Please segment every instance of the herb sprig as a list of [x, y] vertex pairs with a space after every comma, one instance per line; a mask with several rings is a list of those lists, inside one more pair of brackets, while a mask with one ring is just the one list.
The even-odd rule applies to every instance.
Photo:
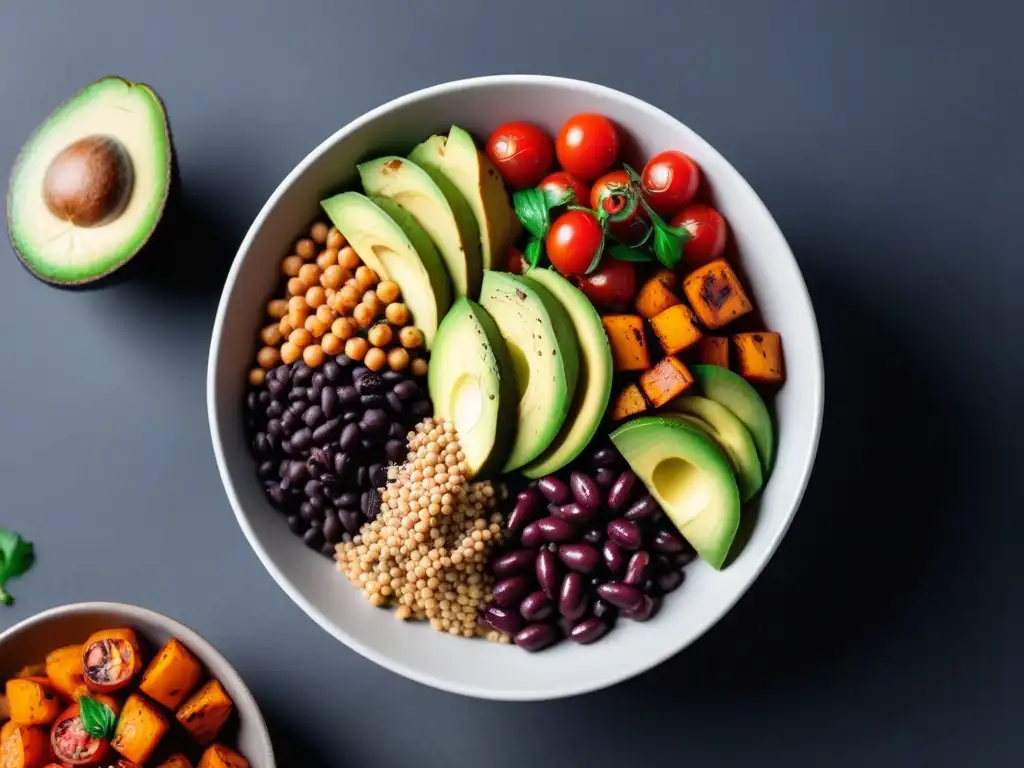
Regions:
[[10, 580], [26, 573], [32, 566], [34, 562], [34, 552], [32, 543], [27, 541], [19, 534], [6, 529], [0, 528], [0, 603], [9, 606], [13, 604], [14, 599], [6, 590], [6, 583]]

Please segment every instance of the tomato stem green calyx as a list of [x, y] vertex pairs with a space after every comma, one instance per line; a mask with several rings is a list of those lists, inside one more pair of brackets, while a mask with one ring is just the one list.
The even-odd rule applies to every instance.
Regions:
[[685, 228], [672, 227], [653, 210], [644, 198], [642, 191], [642, 181], [638, 174], [627, 164], [622, 164], [633, 185], [636, 196], [648, 215], [653, 225], [654, 249], [655, 256], [659, 262], [669, 269], [674, 268], [681, 260], [685, 244], [692, 239], [692, 234]]

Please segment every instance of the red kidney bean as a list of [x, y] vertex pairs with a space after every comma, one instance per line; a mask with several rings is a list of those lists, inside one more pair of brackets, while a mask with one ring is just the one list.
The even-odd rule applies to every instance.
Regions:
[[636, 608], [630, 609], [623, 609], [621, 615], [626, 618], [641, 622], [646, 621], [653, 617], [660, 605], [660, 600], [643, 594], [640, 604]]
[[532, 585], [531, 580], [524, 576], [520, 575], [510, 577], [497, 582], [493, 586], [492, 593], [494, 602], [503, 607], [509, 607], [519, 603], [529, 592]]
[[591, 510], [595, 510], [600, 506], [601, 500], [599, 488], [592, 478], [583, 472], [575, 471], [570, 474], [570, 487], [575, 501], [581, 506]]
[[686, 546], [682, 539], [678, 536], [670, 531], [663, 529], [656, 532], [652, 544], [653, 550], [666, 554], [677, 554], [684, 551]]
[[506, 522], [507, 527], [510, 532], [515, 533], [523, 529], [535, 517], [541, 502], [539, 494], [533, 489], [528, 488], [518, 494], [516, 503]]
[[[641, 584], [646, 580], [650, 558], [648, 553], [642, 550], [637, 552], [630, 558], [623, 581], [627, 584], [633, 586]], [[497, 591], [497, 585], [494, 590]]]
[[573, 537], [573, 528], [566, 520], [552, 516], [548, 516], [540, 520], [535, 523], [540, 530], [542, 539], [547, 542], [556, 543], [568, 541]]
[[566, 575], [562, 581], [559, 597], [558, 606], [560, 614], [566, 618], [574, 621], [582, 617], [586, 612], [588, 606], [584, 589], [585, 585], [585, 580], [581, 573], [571, 572]]
[[679, 568], [685, 567], [696, 558], [696, 552], [690, 546], [686, 550], [673, 556], [672, 560], [674, 565]]
[[595, 471], [595, 480], [599, 488], [606, 489], [610, 487], [615, 480], [616, 474], [612, 469], [603, 467]]
[[590, 522], [596, 517], [596, 508], [590, 508], [578, 503], [571, 503], [560, 506], [556, 506], [552, 511], [553, 515], [572, 523], [585, 524]]
[[610, 620], [614, 619], [614, 613], [616, 609], [603, 600], [599, 599], [594, 602], [592, 609], [593, 616], [600, 619], [608, 616]]
[[608, 523], [607, 528], [607, 532], [609, 539], [613, 540], [621, 547], [628, 550], [635, 550], [640, 547], [642, 540], [642, 536], [639, 526], [635, 522], [622, 519], [617, 519]]
[[558, 556], [564, 564], [574, 571], [584, 574], [590, 574], [598, 565], [601, 561], [601, 556], [596, 548], [587, 544], [564, 544], [559, 547]]
[[530, 522], [523, 530], [520, 539], [523, 546], [533, 548], [541, 544], [543, 540], [543, 534], [537, 522]]
[[606, 541], [603, 546], [602, 550], [602, 554], [606, 567], [611, 574], [618, 575], [623, 571], [626, 563], [625, 557], [617, 544], [613, 541]]
[[529, 625], [514, 635], [513, 641], [516, 645], [530, 652], [536, 652], [551, 646], [559, 640], [559, 634], [551, 625], [540, 623], [535, 623]]
[[658, 510], [658, 503], [652, 496], [648, 494], [638, 500], [631, 505], [624, 515], [625, 519], [636, 521], [650, 519]]
[[599, 595], [610, 604], [625, 611], [636, 609], [642, 605], [645, 595], [635, 587], [618, 582], [609, 582], [599, 585], [597, 589]]
[[528, 573], [533, 571], [536, 551], [528, 549], [518, 549], [500, 556], [493, 561], [491, 569], [495, 578], [502, 579], [510, 576]]
[[553, 475], [549, 475], [541, 479], [538, 483], [537, 488], [549, 502], [560, 504], [564, 504], [568, 502], [570, 498], [570, 490], [566, 484]]
[[545, 593], [541, 591], [535, 591], [526, 596], [522, 601], [520, 605], [520, 614], [528, 621], [541, 621], [550, 617], [555, 606]]
[[605, 536], [603, 529], [599, 528], [594, 528], [586, 531], [581, 538], [583, 542], [596, 546], [602, 542]]
[[629, 502], [636, 484], [636, 476], [631, 470], [624, 470], [617, 478], [608, 492], [607, 499], [607, 503], [610, 509], [614, 511], [618, 511], [626, 507]]
[[543, 592], [552, 600], [556, 599], [559, 585], [559, 572], [556, 554], [545, 548], [539, 552], [536, 559], [536, 572], [537, 580]]
[[592, 464], [596, 467], [610, 467], [615, 465], [618, 461], [618, 453], [614, 448], [608, 446], [597, 449], [593, 454], [591, 458]]
[[685, 576], [684, 572], [677, 570], [671, 570], [662, 574], [656, 579], [656, 583], [659, 589], [666, 594], [675, 590], [683, 583]]
[[609, 628], [608, 624], [598, 618], [590, 618], [576, 624], [569, 633], [570, 639], [580, 644], [587, 644], [592, 643], [598, 640], [606, 634]]
[[518, 611], [493, 605], [489, 605], [484, 613], [484, 619], [491, 626], [501, 632], [508, 634], [513, 635], [519, 631], [523, 624], [523, 620]]

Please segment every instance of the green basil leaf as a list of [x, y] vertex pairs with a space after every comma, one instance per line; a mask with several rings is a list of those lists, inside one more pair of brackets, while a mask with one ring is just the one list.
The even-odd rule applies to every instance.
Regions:
[[620, 261], [633, 262], [648, 262], [653, 261], [654, 257], [649, 251], [631, 248], [621, 243], [614, 242], [607, 245], [608, 251], [612, 258]]
[[542, 256], [543, 251], [542, 242], [538, 239], [531, 239], [527, 244], [524, 253], [524, 259], [529, 265], [531, 269], [537, 267]]
[[83, 695], [79, 700], [80, 712], [80, 717], [84, 730], [91, 736], [98, 739], [108, 739], [113, 735], [117, 719], [116, 715], [107, 705]]
[[513, 203], [516, 214], [525, 228], [536, 238], [542, 238], [546, 235], [550, 225], [549, 208], [545, 192], [538, 188], [530, 188], [516, 191], [513, 195]]
[[9, 530], [0, 528], [0, 603], [8, 606], [13, 604], [13, 598], [5, 589], [6, 582], [24, 574], [31, 568], [34, 562], [34, 552], [32, 543], [25, 540], [21, 535]]
[[601, 262], [603, 256], [605, 245], [605, 240], [602, 239], [601, 243], [590, 264], [584, 274], [588, 275], [595, 271]]
[[546, 203], [549, 210], [566, 204], [574, 198], [574, 192], [570, 189], [565, 189], [559, 190], [550, 188], [546, 188], [542, 190], [545, 196]]
[[683, 238], [674, 233], [671, 228], [664, 228], [656, 225], [654, 233], [654, 250], [658, 261], [666, 267], [672, 269], [678, 264], [682, 257], [684, 242]]

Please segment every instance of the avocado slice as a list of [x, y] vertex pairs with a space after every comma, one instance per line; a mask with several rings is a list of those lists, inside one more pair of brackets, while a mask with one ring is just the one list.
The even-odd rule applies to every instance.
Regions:
[[748, 429], [755, 444], [761, 463], [763, 476], [767, 477], [771, 470], [774, 458], [774, 432], [771, 417], [766, 404], [755, 388], [739, 375], [725, 368], [704, 364], [691, 365], [691, 370], [699, 387], [705, 396], [723, 405], [735, 415]]
[[483, 279], [480, 304], [493, 317], [510, 353], [518, 396], [517, 429], [509, 457], [502, 471], [509, 472], [533, 460], [552, 443], [564, 423], [574, 396], [579, 372], [579, 354], [575, 332], [567, 313], [546, 288], [526, 277], [486, 270]]
[[379, 196], [389, 199], [409, 213], [429, 235], [444, 262], [451, 279], [455, 296], [478, 297], [482, 274], [479, 231], [474, 215], [468, 203], [450, 181], [441, 174], [436, 174], [436, 178], [410, 160], [394, 156], [385, 156], [358, 166], [364, 190], [370, 197]]
[[560, 469], [576, 458], [590, 442], [603, 420], [611, 395], [613, 371], [613, 363], [610, 345], [598, 312], [582, 292], [558, 273], [549, 269], [533, 269], [528, 274], [528, 278], [546, 288], [569, 316], [575, 330], [579, 349], [579, 372], [575, 395], [561, 431], [549, 447], [532, 462], [522, 468], [522, 474], [530, 478], [538, 478]]
[[762, 470], [755, 444], [748, 430], [738, 418], [724, 406], [717, 402], [704, 397], [683, 395], [665, 405], [666, 410], [693, 417], [723, 449], [734, 471], [742, 502], [745, 502], [754, 496], [763, 486]]
[[398, 285], [416, 326], [423, 332], [427, 348], [431, 348], [438, 324], [451, 304], [451, 287], [441, 259], [429, 237], [412, 216], [390, 200], [383, 198], [371, 199], [357, 192], [344, 192], [321, 201], [321, 206], [365, 264], [375, 271], [380, 278], [394, 280]]
[[18, 156], [11, 175], [7, 200], [7, 226], [11, 244], [20, 261], [39, 279], [58, 285], [80, 285], [93, 282], [119, 269], [134, 257], [151, 237], [163, 215], [171, 183], [172, 149], [166, 114], [160, 98], [151, 87], [116, 77], [107, 77], [90, 84], [59, 106], [32, 134]]
[[484, 269], [503, 269], [508, 249], [520, 231], [521, 226], [511, 206], [501, 176], [488, 157], [478, 150], [471, 135], [460, 127], [453, 125], [447, 137], [434, 135], [416, 147], [408, 158], [430, 172], [446, 177], [467, 201], [476, 219], [481, 239], [482, 264]]
[[709, 436], [678, 419], [670, 417], [641, 417], [626, 423], [611, 433], [611, 440], [662, 507], [666, 514], [705, 561], [718, 571], [722, 568], [739, 527], [740, 515], [740, 495], [733, 473], [723, 453]]
[[439, 326], [432, 355], [432, 363], [428, 371], [428, 386], [436, 416], [454, 423], [470, 475], [482, 478], [499, 471], [508, 457], [516, 424], [517, 399], [512, 363], [498, 327], [488, 313], [473, 300], [463, 297], [456, 301]]

